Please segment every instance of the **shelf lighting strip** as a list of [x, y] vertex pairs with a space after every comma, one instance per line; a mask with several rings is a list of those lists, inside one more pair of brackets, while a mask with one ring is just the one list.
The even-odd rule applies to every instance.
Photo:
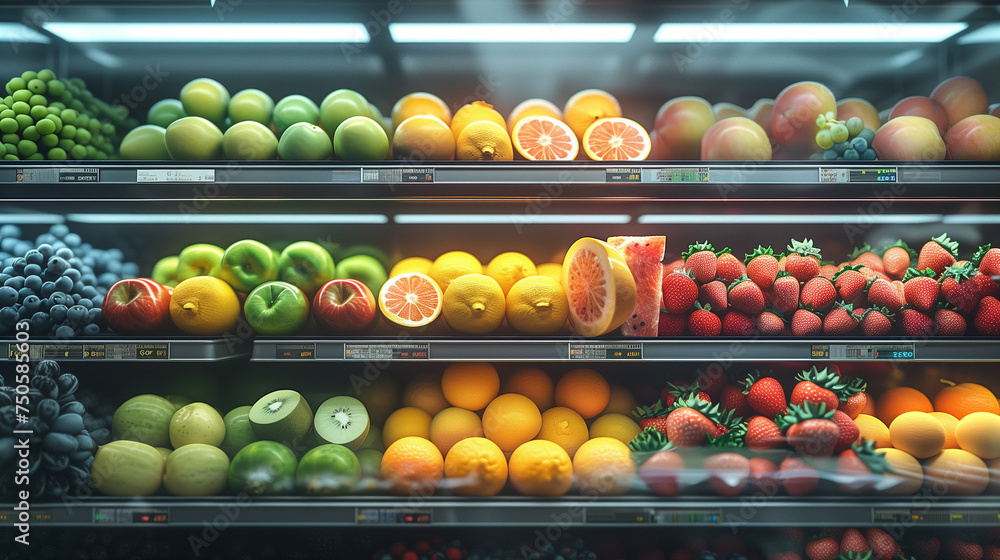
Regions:
[[940, 43], [963, 31], [969, 26], [965, 23], [942, 22], [928, 23], [911, 22], [901, 26], [885, 23], [858, 23], [732, 23], [721, 25], [712, 25], [701, 23], [663, 23], [652, 38], [655, 43], [875, 43]]
[[299, 224], [303, 223], [318, 224], [388, 224], [388, 216], [381, 214], [212, 214], [118, 214], [95, 213], [75, 213], [66, 215], [66, 221], [95, 224], [144, 224], [148, 223], [165, 224], [183, 224], [192, 223], [215, 224]]
[[556, 23], [390, 23], [389, 30], [394, 43], [629, 43], [637, 26], [631, 23], [584, 23], [578, 24]]
[[370, 43], [370, 37], [364, 25], [359, 23], [193, 23], [179, 22], [149, 23], [144, 22], [120, 23], [86, 22], [49, 22], [42, 25], [45, 30], [71, 43]]
[[591, 214], [577, 215], [540, 215], [524, 213], [522, 214], [399, 214], [394, 216], [393, 221], [398, 224], [512, 224], [516, 225], [525, 224], [626, 224], [632, 221], [631, 215], [625, 214], [595, 215]]
[[938, 214], [865, 215], [857, 214], [805, 215], [801, 214], [787, 215], [725, 215], [649, 214], [638, 216], [637, 223], [642, 224], [855, 224], [862, 220], [866, 223], [883, 224], [918, 224], [941, 223], [947, 219], [944, 215]]

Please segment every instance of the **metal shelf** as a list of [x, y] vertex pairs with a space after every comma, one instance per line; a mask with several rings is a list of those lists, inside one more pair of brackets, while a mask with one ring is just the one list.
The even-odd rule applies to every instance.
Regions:
[[[121, 338], [110, 339], [40, 340], [36, 338], [29, 342], [29, 357], [33, 360], [49, 359], [74, 362], [118, 361], [122, 362], [215, 361], [229, 360], [249, 356], [249, 340], [232, 336], [210, 339], [170, 338], [129, 339]], [[5, 348], [8, 360], [14, 360], [17, 353], [18, 342], [0, 340], [0, 347]]]

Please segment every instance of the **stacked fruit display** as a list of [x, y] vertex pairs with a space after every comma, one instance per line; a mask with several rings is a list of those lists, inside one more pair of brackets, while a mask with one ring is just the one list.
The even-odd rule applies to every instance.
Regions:
[[44, 69], [39, 71], [26, 71], [6, 82], [5, 89], [4, 106], [0, 112], [0, 156], [6, 160], [103, 160], [115, 157], [123, 135], [138, 123], [127, 117], [128, 111], [123, 105], [113, 106], [93, 96], [82, 80], [74, 78], [63, 81], [58, 79], [53, 71]]
[[665, 265], [659, 335], [732, 336], [835, 336], [857, 334], [874, 337], [897, 333], [907, 336], [958, 336], [971, 332], [987, 336], [1000, 336], [1000, 287], [994, 278], [1000, 273], [1000, 250], [984, 244], [969, 260], [958, 260], [958, 244], [943, 234], [923, 244], [918, 255], [901, 241], [877, 251], [864, 244], [840, 264], [822, 264], [820, 250], [808, 239], [790, 241], [784, 254], [776, 254], [772, 248], [759, 246], [742, 261], [727, 250], [717, 251], [707, 242], [691, 245], [682, 259]]

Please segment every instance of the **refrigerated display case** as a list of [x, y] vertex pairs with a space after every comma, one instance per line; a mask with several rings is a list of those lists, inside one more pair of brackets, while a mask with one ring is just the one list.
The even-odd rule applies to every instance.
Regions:
[[[518, 251], [535, 263], [563, 263], [568, 249], [582, 237], [665, 236], [663, 265], [673, 264], [702, 239], [743, 259], [759, 245], [785, 253], [796, 240], [809, 238], [838, 269], [860, 246], [887, 247], [902, 239], [915, 251], [941, 233], [958, 243], [957, 259], [972, 259], [977, 248], [1000, 238], [998, 131], [961, 157], [955, 143], [936, 161], [889, 159], [824, 160], [818, 144], [801, 153], [773, 137], [767, 161], [663, 157], [662, 144], [683, 131], [660, 126], [658, 108], [682, 95], [704, 98], [718, 120], [731, 113], [752, 119], [789, 85], [804, 81], [822, 82], [838, 99], [861, 98], [889, 121], [890, 111], [907, 96], [928, 97], [942, 81], [968, 75], [998, 102], [1000, 7], [996, 2], [721, 1], [709, 2], [330, 2], [241, 0], [159, 2], [74, 0], [0, 5], [4, 79], [49, 67], [59, 79], [81, 78], [93, 96], [119, 108], [120, 130], [146, 122], [149, 109], [196, 78], [211, 77], [233, 92], [256, 87], [277, 100], [299, 93], [317, 102], [336, 89], [355, 89], [386, 116], [402, 96], [423, 90], [438, 95], [453, 113], [472, 100], [488, 101], [504, 116], [526, 98], [546, 98], [558, 106], [582, 89], [599, 88], [618, 98], [623, 114], [649, 131], [654, 152], [644, 161], [589, 161], [583, 148], [573, 161], [441, 161], [418, 158], [375, 161], [202, 161], [138, 160], [4, 161], [1, 167], [0, 250], [14, 258], [44, 242], [85, 249], [94, 282], [105, 290], [120, 278], [149, 276], [160, 259], [193, 245], [254, 239], [279, 249], [302, 239], [324, 246], [336, 261], [366, 253], [387, 270], [404, 258], [467, 250], [485, 265], [501, 252]], [[382, 319], [371, 330], [332, 335], [314, 323], [288, 335], [259, 335], [245, 318], [220, 334], [31, 333], [27, 345], [12, 331], [1, 341], [8, 357], [0, 374], [14, 388], [20, 355], [34, 366], [49, 358], [77, 377], [88, 424], [111, 434], [111, 416], [122, 403], [140, 394], [166, 395], [175, 406], [202, 400], [224, 413], [279, 389], [295, 389], [314, 410], [331, 395], [356, 395], [380, 421], [400, 407], [438, 408], [456, 404], [440, 388], [441, 373], [454, 364], [490, 364], [505, 382], [518, 371], [541, 370], [551, 385], [579, 368], [594, 370], [620, 396], [619, 413], [650, 406], [696, 381], [719, 402], [722, 380], [741, 391], [748, 375], [774, 376], [790, 397], [798, 375], [814, 367], [864, 381], [877, 427], [864, 430], [883, 447], [915, 449], [944, 433], [943, 444], [912, 461], [925, 480], [902, 494], [892, 491], [910, 471], [894, 461], [897, 476], [875, 473], [872, 486], [848, 478], [836, 457], [809, 458], [807, 474], [767, 474], [794, 451], [748, 449], [738, 423], [727, 424], [737, 443], [660, 451], [682, 461], [679, 493], [642, 477], [643, 449], [635, 453], [636, 471], [610, 471], [602, 481], [628, 482], [619, 495], [598, 495], [578, 477], [562, 496], [534, 496], [509, 482], [495, 496], [459, 494], [448, 476], [435, 491], [394, 492], [377, 464], [354, 492], [331, 496], [304, 495], [302, 490], [257, 497], [227, 489], [204, 496], [177, 496], [162, 489], [143, 497], [117, 496], [46, 474], [61, 495], [6, 473], [0, 509], [5, 558], [500, 558], [775, 559], [892, 558], [990, 560], [1000, 552], [1000, 502], [996, 499], [1000, 431], [957, 439], [955, 422], [891, 442], [891, 403], [877, 400], [899, 386], [927, 396], [904, 411], [930, 413], [945, 379], [996, 394], [1000, 344], [980, 303], [962, 312], [966, 333], [906, 332], [899, 314], [891, 332], [868, 337], [862, 330], [762, 333], [755, 323], [742, 333], [699, 337], [683, 324], [679, 334], [583, 336], [569, 323], [544, 335], [523, 335], [506, 323], [486, 334], [463, 332], [441, 316], [425, 327], [408, 327]], [[726, 452], [759, 460], [741, 476], [705, 460]], [[816, 489], [795, 496], [794, 483], [818, 476]], [[811, 126], [818, 114], [807, 104], [808, 119], [790, 114], [790, 122]], [[944, 447], [960, 449], [965, 462], [936, 453]], [[421, 397], [414, 388], [429, 379], [436, 388]], [[65, 472], [44, 463], [31, 472]], [[726, 496], [730, 477], [740, 489]], [[792, 311], [779, 314], [790, 329]]]

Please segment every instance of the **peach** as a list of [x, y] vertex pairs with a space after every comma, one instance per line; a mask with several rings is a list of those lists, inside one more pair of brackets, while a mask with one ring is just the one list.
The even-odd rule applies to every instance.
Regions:
[[881, 160], [920, 161], [943, 160], [946, 154], [946, 148], [937, 126], [933, 121], [919, 116], [902, 116], [891, 120], [877, 130], [871, 145]]
[[747, 110], [735, 104], [722, 102], [724, 103], [716, 103], [712, 108], [715, 116], [715, 120], [718, 121], [726, 118], [739, 116], [742, 117], [751, 117]]
[[760, 125], [766, 132], [770, 133], [769, 128], [771, 116], [773, 112], [775, 99], [763, 98], [762, 99], [758, 99], [749, 111], [751, 118]]
[[818, 131], [816, 120], [818, 116], [830, 112], [836, 112], [836, 100], [831, 91], [824, 85], [817, 82], [804, 81], [793, 84], [785, 88], [776, 98], [768, 129], [777, 146], [775, 155], [783, 159], [804, 159], [816, 151], [815, 138]]
[[903, 99], [896, 103], [890, 113], [890, 120], [897, 117], [904, 116], [917, 116], [927, 118], [936, 124], [942, 137], [947, 132], [949, 125], [949, 117], [943, 105], [937, 101], [929, 97], [921, 96], [912, 96]]
[[956, 123], [949, 129], [944, 138], [949, 158], [955, 160], [990, 161], [1000, 161], [1000, 118], [990, 115], [972, 115]]
[[659, 109], [654, 124], [658, 159], [682, 159], [691, 160], [698, 159], [701, 152], [701, 144], [703, 135], [716, 121], [711, 107], [706, 100], [699, 97], [678, 97], [667, 102]]
[[982, 85], [975, 79], [963, 76], [959, 76], [943, 80], [929, 96], [943, 105], [949, 117], [949, 126], [954, 124], [969, 116], [977, 114], [987, 114], [989, 102], [986, 92]]
[[770, 140], [762, 127], [754, 121], [746, 117], [731, 117], [717, 122], [709, 128], [702, 139], [701, 154], [701, 159], [708, 161], [720, 161], [737, 160], [760, 161], [770, 160], [772, 155]]
[[869, 101], [859, 98], [848, 98], [840, 100], [837, 104], [837, 119], [845, 122], [849, 119], [855, 116], [861, 118], [865, 127], [874, 130], [878, 130], [882, 123], [877, 109]]

